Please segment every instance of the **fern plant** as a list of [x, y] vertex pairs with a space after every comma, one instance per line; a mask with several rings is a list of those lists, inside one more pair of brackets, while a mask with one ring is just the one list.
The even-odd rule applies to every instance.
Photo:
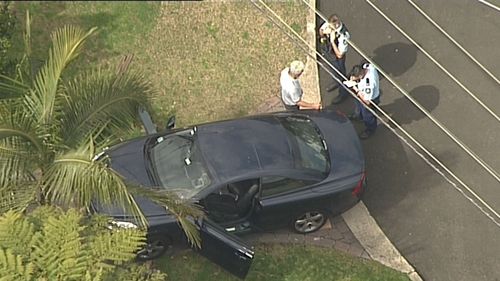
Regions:
[[[137, 229], [123, 229], [115, 228], [111, 230], [105, 227], [105, 219], [98, 217], [87, 218], [83, 212], [74, 209], [70, 209], [66, 211], [53, 207], [40, 207], [28, 216], [10, 211], [0, 217], [0, 280], [65, 280], [90, 280], [94, 281], [107, 280], [112, 276], [116, 276], [127, 267], [136, 268], [133, 272], [151, 272], [146, 266], [136, 265], [131, 266], [135, 253], [145, 243], [145, 233]], [[149, 274], [151, 275], [135, 274], [139, 277], [129, 280], [150, 280], [147, 276], [158, 278], [162, 273]]]

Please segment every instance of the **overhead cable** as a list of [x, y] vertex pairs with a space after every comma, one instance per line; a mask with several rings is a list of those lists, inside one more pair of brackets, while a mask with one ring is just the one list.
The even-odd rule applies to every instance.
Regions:
[[464, 53], [474, 62], [487, 74], [493, 79], [495, 80], [497, 84], [500, 84], [500, 80], [494, 75], [485, 67], [471, 54], [463, 47], [450, 35], [439, 25], [428, 15], [417, 5], [411, 0], [406, 0], [418, 11], [428, 20], [439, 30], [451, 41]]
[[500, 117], [494, 112], [475, 95], [452, 74], [443, 66], [435, 59], [422, 47], [412, 38], [395, 23], [382, 11], [375, 5], [369, 0], [365, 0], [368, 4], [390, 23], [421, 51], [443, 71], [464, 90], [478, 103], [498, 121], [500, 121]]
[[[468, 195], [437, 167], [402, 136], [384, 120], [372, 109], [370, 107], [366, 107], [370, 112], [376, 116], [379, 120], [384, 125], [400, 139], [406, 144], [432, 168], [438, 173], [459, 192], [475, 206], [498, 227], [500, 227], [500, 222], [496, 219], [500, 219], [500, 215], [459, 178], [417, 141], [386, 113], [381, 108], [377, 106], [377, 110], [383, 113], [385, 117], [407, 136], [423, 151], [456, 180], [485, 207], [489, 210], [487, 211], [472, 198]], [[261, 4], [284, 24], [288, 30], [291, 30], [297, 38], [299, 38], [308, 46], [309, 50], [300, 45], [295, 38], [289, 34], [268, 14], [256, 3], [257, 0], [250, 1], [279, 28], [300, 48], [317, 63], [331, 76], [338, 82], [342, 82], [322, 63], [317, 60], [315, 56], [311, 55], [310, 51], [313, 50], [315, 54], [319, 56], [328, 63], [330, 67], [345, 78], [346, 77], [334, 67], [320, 54], [313, 48], [298, 34], [287, 24], [270, 8], [261, 0], [258, 0]], [[359, 101], [362, 102], [351, 89], [347, 89], [352, 96]], [[321, 14], [314, 9], [318, 15], [324, 18]]]
[[[500, 183], [500, 175], [487, 163], [481, 158], [465, 144], [459, 139], [434, 117], [419, 103], [401, 87], [379, 66], [360, 49], [351, 40], [347, 40], [350, 45], [365, 59], [375, 66], [375, 67], [383, 76], [387, 78], [390, 83], [395, 87], [407, 98], [423, 113], [437, 126], [460, 147], [482, 167], [494, 178]], [[317, 15], [321, 17], [321, 18], [326, 21], [328, 20], [305, 0], [302, 0], [309, 8], [315, 11]], [[343, 75], [342, 75], [344, 79], [348, 79]]]

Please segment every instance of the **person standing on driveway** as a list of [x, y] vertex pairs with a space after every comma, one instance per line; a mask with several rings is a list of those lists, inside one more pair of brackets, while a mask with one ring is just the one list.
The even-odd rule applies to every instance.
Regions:
[[304, 70], [305, 64], [301, 61], [293, 61], [290, 66], [286, 68], [281, 71], [280, 79], [281, 93], [281, 99], [286, 109], [290, 111], [296, 111], [302, 109], [316, 109], [318, 110], [322, 108], [320, 103], [312, 103], [306, 102], [302, 100], [303, 92], [300, 83], [298, 79], [302, 74]]
[[[328, 38], [330, 43], [326, 45], [327, 50], [325, 58], [339, 71], [333, 70], [333, 74], [341, 81], [345, 80], [342, 75], [346, 76], [346, 67], [345, 65], [346, 55], [348, 48], [348, 41], [350, 38], [350, 34], [347, 29], [347, 28], [336, 14], [334, 14], [329, 17], [328, 22], [326, 22], [320, 27], [319, 32], [320, 38]], [[332, 85], [326, 89], [328, 92], [332, 91], [338, 87], [339, 89], [339, 93], [332, 103], [337, 104], [341, 103], [349, 94], [347, 90], [338, 81], [333, 81]], [[341, 76], [338, 72], [342, 73]]]
[[355, 107], [354, 112], [348, 116], [352, 120], [363, 120], [366, 129], [360, 134], [360, 139], [366, 139], [375, 133], [377, 126], [377, 118], [365, 107], [369, 107], [375, 111], [373, 104], [379, 104], [380, 100], [379, 77], [378, 72], [372, 64], [368, 63], [354, 66], [350, 74], [350, 80], [344, 82], [345, 85], [353, 90], [361, 100], [363, 104], [359, 101], [355, 99]]

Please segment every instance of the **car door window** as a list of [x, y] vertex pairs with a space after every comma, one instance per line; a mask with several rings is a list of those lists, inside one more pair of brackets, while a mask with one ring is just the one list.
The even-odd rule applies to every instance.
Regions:
[[304, 180], [293, 179], [279, 176], [268, 176], [262, 178], [262, 197], [266, 197], [295, 190], [315, 183], [314, 181]]

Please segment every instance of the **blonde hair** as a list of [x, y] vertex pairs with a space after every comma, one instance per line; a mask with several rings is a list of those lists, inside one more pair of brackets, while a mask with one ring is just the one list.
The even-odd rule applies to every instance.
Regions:
[[294, 60], [290, 65], [289, 71], [291, 75], [300, 75], [304, 70], [305, 66], [303, 62], [302, 61]]

